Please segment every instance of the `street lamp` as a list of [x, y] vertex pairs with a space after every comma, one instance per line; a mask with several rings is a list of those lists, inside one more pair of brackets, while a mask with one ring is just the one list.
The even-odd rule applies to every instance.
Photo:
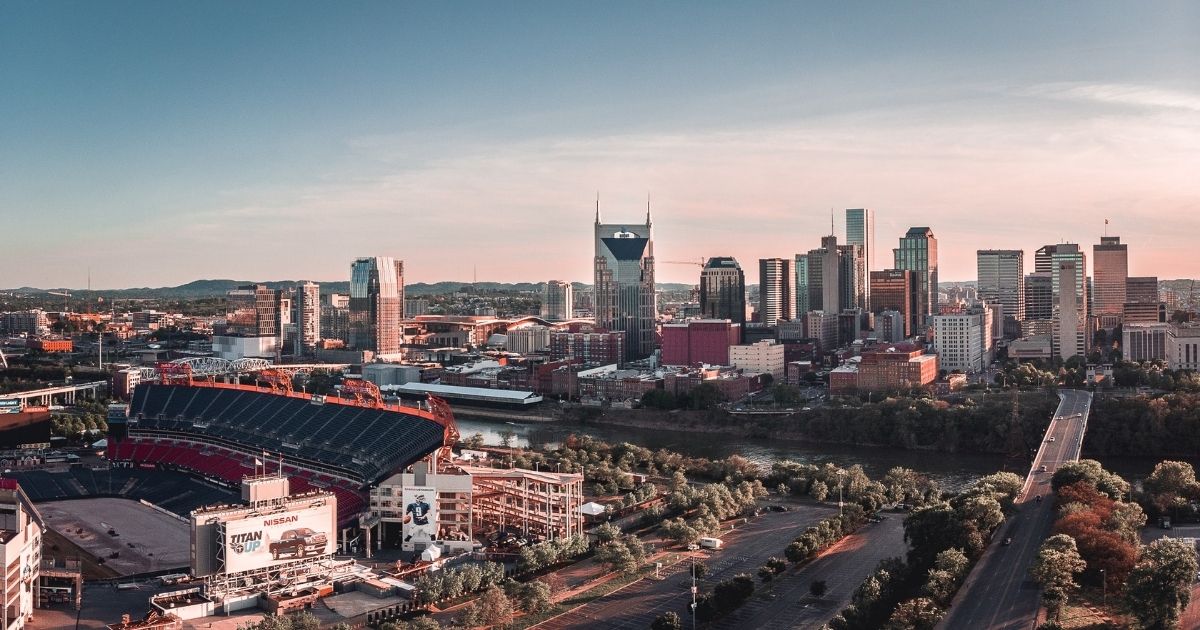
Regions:
[[1103, 567], [1100, 570], [1102, 577], [1102, 597], [1103, 605], [1106, 606], [1106, 595], [1107, 587], [1106, 580], [1106, 571]]

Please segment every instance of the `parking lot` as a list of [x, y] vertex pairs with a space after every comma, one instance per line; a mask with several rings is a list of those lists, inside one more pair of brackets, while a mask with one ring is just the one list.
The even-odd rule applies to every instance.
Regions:
[[[537, 626], [541, 629], [594, 628], [645, 630], [657, 615], [672, 610], [686, 617], [690, 600], [690, 561], [685, 560], [662, 572], [659, 579], [648, 578]], [[696, 552], [695, 557], [708, 566], [709, 572], [700, 582], [701, 591], [710, 590], [715, 583], [741, 573], [754, 573], [771, 556], [782, 556], [787, 545], [807, 527], [836, 512], [836, 507], [809, 504], [795, 507], [783, 513], [768, 512], [721, 536], [724, 544], [720, 550]]]

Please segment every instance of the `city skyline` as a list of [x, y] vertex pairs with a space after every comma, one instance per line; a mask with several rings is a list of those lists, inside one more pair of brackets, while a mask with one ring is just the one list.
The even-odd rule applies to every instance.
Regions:
[[[255, 259], [253, 276], [340, 280], [346, 261], [378, 252], [407, 260], [412, 282], [481, 278], [504, 281], [589, 278], [586, 227], [597, 189], [607, 216], [637, 216], [649, 192], [658, 224], [661, 261], [733, 256], [744, 263], [809, 251], [827, 231], [829, 209], [873, 208], [878, 243], [891, 243], [913, 225], [930, 225], [939, 236], [943, 278], [973, 278], [976, 249], [1033, 249], [1065, 240], [1090, 246], [1103, 232], [1103, 222], [1142, 252], [1128, 273], [1173, 278], [1200, 275], [1186, 236], [1200, 231], [1200, 184], [1192, 171], [1200, 156], [1200, 85], [1193, 70], [1200, 46], [1185, 25], [1198, 23], [1200, 7], [1180, 1], [1143, 9], [1127, 5], [990, 7], [935, 4], [916, 7], [812, 7], [765, 3], [750, 11], [730, 6], [690, 7], [686, 16], [668, 6], [571, 4], [529, 13], [481, 4], [456, 7], [323, 6], [315, 3], [189, 6], [126, 2], [71, 6], [48, 3], [4, 6], [0, 32], [0, 69], [14, 86], [1, 104], [0, 200], [7, 230], [31, 237], [8, 240], [0, 257], [0, 286], [83, 287], [90, 267], [94, 287], [173, 286], [197, 278], [244, 277], [247, 259]], [[695, 283], [689, 268], [659, 266], [661, 281]], [[171, 257], [156, 256], [127, 242], [171, 242]]]

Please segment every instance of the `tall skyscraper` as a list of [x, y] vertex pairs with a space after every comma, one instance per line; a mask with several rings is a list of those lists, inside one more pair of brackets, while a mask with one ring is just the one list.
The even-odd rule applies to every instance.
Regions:
[[304, 281], [295, 288], [295, 299], [294, 303], [296, 334], [294, 341], [293, 353], [297, 355], [311, 354], [315, 351], [321, 336], [321, 319], [320, 288], [318, 283]]
[[403, 262], [389, 257], [358, 258], [352, 263], [349, 306], [350, 312], [350, 345], [359, 350], [367, 350], [380, 354], [393, 354], [399, 352], [402, 344], [402, 327], [404, 296]]
[[768, 258], [759, 260], [760, 273], [759, 294], [759, 306], [758, 310], [761, 322], [766, 325], [773, 326], [780, 320], [789, 320], [793, 317], [791, 311], [793, 304], [791, 289], [792, 279], [789, 259], [779, 258]]
[[836, 315], [840, 312], [842, 306], [840, 300], [841, 295], [840, 286], [840, 276], [841, 268], [836, 236], [830, 235], [821, 238], [821, 255], [822, 261], [821, 265], [822, 309], [826, 312]]
[[999, 304], [1002, 308], [1005, 320], [1004, 327], [1006, 334], [1015, 336], [1019, 328], [1017, 323], [1025, 319], [1025, 278], [1023, 262], [1024, 258], [1024, 250], [977, 250], [977, 288], [979, 298], [993, 304]]
[[889, 269], [870, 272], [871, 290], [871, 312], [878, 314], [884, 311], [892, 311], [900, 314], [902, 318], [902, 325], [899, 331], [901, 338], [910, 337], [918, 328], [917, 317], [917, 289], [913, 272], [899, 269]]
[[874, 210], [860, 208], [846, 210], [846, 244], [859, 246], [863, 263], [863, 271], [861, 276], [865, 293], [860, 307], [865, 309], [871, 304], [870, 297], [870, 284], [866, 279], [877, 263], [875, 256], [875, 233]]
[[744, 271], [733, 257], [713, 257], [708, 260], [701, 272], [700, 281], [700, 301], [701, 317], [708, 319], [727, 319], [739, 326], [738, 335], [745, 326], [746, 304], [746, 292]]
[[916, 274], [917, 294], [917, 313], [920, 326], [927, 325], [927, 321], [937, 310], [938, 274], [937, 241], [931, 229], [927, 227], [911, 227], [904, 237], [900, 238], [898, 248], [894, 249], [894, 268], [911, 270]]
[[838, 257], [838, 277], [839, 305], [841, 309], [856, 308], [866, 311], [869, 307], [869, 283], [861, 247], [855, 244], [836, 246]]
[[549, 321], [565, 321], [573, 318], [573, 288], [571, 283], [557, 280], [548, 281], [544, 290], [541, 308], [541, 317]]
[[1093, 313], [1098, 319], [1100, 327], [1112, 328], [1120, 323], [1126, 301], [1128, 270], [1128, 245], [1120, 243], [1120, 238], [1116, 236], [1103, 236], [1099, 244], [1093, 245], [1093, 266], [1094, 278]]
[[812, 310], [817, 310], [811, 305], [809, 290], [809, 258], [807, 254], [796, 254], [794, 258], [794, 272], [795, 280], [794, 284], [795, 304], [794, 314], [797, 319], [801, 318], [804, 314]]
[[612, 331], [626, 332], [625, 359], [632, 360], [650, 356], [654, 350], [655, 321], [657, 317], [654, 257], [651, 214], [648, 205], [644, 224], [602, 224], [597, 201], [594, 227], [595, 245], [594, 270], [594, 284], [595, 320], [597, 325]]
[[1057, 284], [1064, 289], [1057, 292], [1055, 302], [1054, 345], [1057, 349], [1057, 354], [1066, 360], [1076, 356], [1086, 356], [1088, 337], [1085, 330], [1084, 306], [1086, 302], [1084, 296], [1070, 290], [1070, 285], [1079, 275], [1075, 261], [1070, 259], [1058, 262]]
[[1059, 281], [1063, 278], [1061, 273], [1062, 263], [1070, 262], [1075, 275], [1074, 282], [1074, 290], [1081, 309], [1081, 321], [1086, 324], [1089, 314], [1088, 306], [1091, 302], [1089, 294], [1089, 278], [1087, 274], [1087, 259], [1085, 251], [1075, 243], [1064, 243], [1056, 246], [1054, 251], [1051, 255], [1054, 267], [1054, 272], [1051, 277], [1053, 294], [1056, 306], [1059, 302], [1058, 296], [1062, 286]]

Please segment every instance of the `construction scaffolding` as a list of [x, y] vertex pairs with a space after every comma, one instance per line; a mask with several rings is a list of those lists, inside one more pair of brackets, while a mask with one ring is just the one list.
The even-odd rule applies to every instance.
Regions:
[[583, 475], [578, 473], [560, 473], [518, 469], [498, 469], [470, 466], [460, 466], [472, 479], [472, 511], [475, 532], [507, 531], [553, 539], [583, 534], [584, 523], [581, 508], [583, 504]]

